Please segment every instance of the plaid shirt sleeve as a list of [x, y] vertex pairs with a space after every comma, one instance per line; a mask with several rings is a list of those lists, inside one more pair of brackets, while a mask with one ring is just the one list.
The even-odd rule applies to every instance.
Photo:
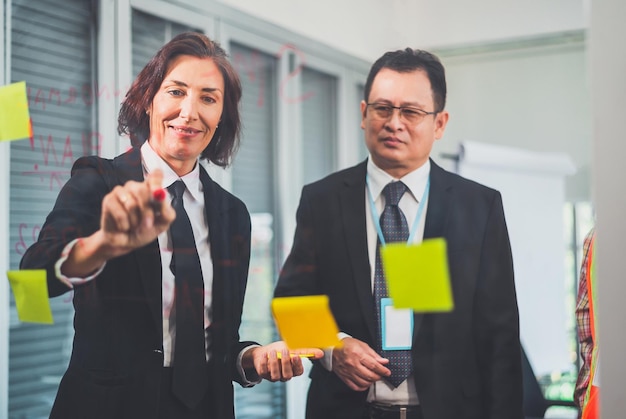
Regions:
[[583, 248], [583, 260], [581, 266], [576, 308], [575, 312], [576, 316], [578, 338], [580, 345], [581, 367], [579, 372], [574, 394], [574, 401], [581, 409], [590, 378], [590, 373], [591, 357], [594, 344], [592, 338], [589, 308], [589, 299], [587, 283], [587, 267], [590, 255], [589, 249], [594, 230], [592, 229], [585, 238]]

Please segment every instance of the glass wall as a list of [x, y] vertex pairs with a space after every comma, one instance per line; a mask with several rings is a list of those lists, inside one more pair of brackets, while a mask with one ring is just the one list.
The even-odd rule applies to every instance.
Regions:
[[[10, 187], [10, 269], [18, 269], [20, 260], [26, 249], [35, 241], [46, 216], [51, 209], [60, 189], [69, 178], [71, 166], [76, 159], [84, 155], [97, 154], [100, 141], [94, 116], [98, 102], [107, 98], [111, 93], [106, 87], [95, 84], [95, 64], [93, 60], [95, 44], [94, 10], [90, 1], [78, 0], [13, 0], [11, 6], [11, 78], [12, 82], [25, 81], [28, 89], [29, 108], [33, 126], [33, 138], [11, 142]], [[50, 300], [54, 321], [53, 325], [19, 323], [12, 294], [10, 304], [9, 360], [9, 418], [47, 418], [60, 380], [67, 365], [71, 349], [73, 308], [70, 293]]]
[[[275, 265], [276, 243], [275, 222], [277, 193], [275, 188], [276, 168], [275, 146], [277, 137], [276, 120], [277, 58], [235, 42], [231, 42], [229, 47], [231, 60], [240, 76], [243, 92], [241, 107], [243, 126], [241, 144], [232, 166], [232, 188], [235, 195], [245, 202], [251, 215], [252, 227], [252, 245], [249, 275], [240, 334], [243, 339], [256, 341], [264, 344], [278, 340], [269, 308], [276, 272]], [[265, 381], [251, 389], [245, 389], [235, 386], [236, 404], [236, 416], [245, 419], [284, 418], [284, 384]]]
[[[61, 188], [68, 179], [73, 162], [84, 155], [120, 154], [129, 147], [128, 139], [113, 137], [111, 127], [128, 85], [158, 49], [176, 34], [190, 30], [207, 33], [227, 49], [243, 85], [242, 111], [243, 131], [241, 146], [231, 167], [225, 170], [209, 166], [211, 176], [245, 202], [252, 217], [252, 250], [248, 285], [240, 333], [243, 339], [268, 343], [278, 339], [269, 307], [275, 281], [285, 252], [290, 246], [295, 210], [302, 184], [318, 179], [337, 169], [340, 122], [358, 129], [357, 111], [353, 108], [361, 97], [341, 98], [341, 86], [350, 85], [353, 93], [363, 81], [367, 63], [326, 48], [306, 48], [311, 41], [274, 27], [262, 36], [255, 32], [263, 22], [249, 19], [230, 9], [222, 8], [217, 15], [205, 5], [192, 6], [155, 0], [130, 0], [113, 4], [90, 0], [6, 0], [0, 4], [9, 13], [10, 31], [5, 48], [10, 54], [9, 81], [26, 81], [34, 137], [11, 142], [10, 187], [5, 193], [9, 204], [9, 269], [18, 269], [21, 256], [34, 241]], [[73, 338], [72, 294], [51, 299], [54, 325], [42, 325], [19, 322], [12, 294], [10, 298], [9, 354], [4, 354], [9, 370], [8, 382], [0, 382], [0, 390], [8, 389], [8, 411], [0, 411], [0, 417], [19, 418], [47, 418], [62, 375], [67, 367]], [[287, 389], [284, 383], [263, 383], [251, 389], [243, 389], [235, 384], [237, 417], [246, 419], [287, 418]], [[249, 32], [245, 37], [230, 37], [211, 30], [221, 24]], [[320, 61], [319, 50], [330, 55], [320, 59], [334, 64], [332, 72], [304, 62], [308, 59]], [[300, 66], [293, 68], [297, 59], [302, 59]]]
[[316, 70], [305, 67], [302, 73], [302, 146], [304, 158], [303, 162], [304, 176], [304, 183], [308, 183], [319, 179], [332, 172], [336, 165], [335, 150], [337, 126], [336, 122], [337, 110], [336, 112], [337, 100], [336, 96], [337, 88], [337, 78]]
[[202, 33], [202, 30], [174, 22], [143, 12], [139, 10], [133, 9], [132, 12], [132, 79], [134, 79], [153, 56], [162, 46], [176, 35], [188, 31], [193, 31]]
[[[243, 128], [242, 144], [231, 168], [225, 171], [211, 169], [215, 179], [245, 202], [252, 216], [252, 248], [250, 273], [240, 336], [266, 344], [277, 338], [268, 304], [283, 256], [289, 248], [301, 185], [316, 180], [348, 163], [362, 161], [367, 154], [359, 127], [361, 115], [358, 108], [369, 64], [319, 45], [307, 48], [314, 42], [227, 8], [152, 0], [115, 1], [115, 13], [99, 20], [102, 2], [87, 0], [6, 0], [0, 4], [7, 12], [7, 41], [10, 81], [26, 81], [34, 136], [10, 143], [9, 188], [3, 192], [9, 208], [9, 269], [16, 269], [27, 247], [33, 243], [62, 185], [68, 180], [72, 163], [80, 156], [101, 153], [103, 141], [119, 141], [118, 154], [128, 146], [127, 139], [102, 138], [101, 132], [115, 120], [98, 121], [101, 105], [120, 102], [124, 92], [117, 85], [97, 84], [98, 76], [111, 67], [122, 80], [134, 78], [154, 52], [175, 34], [189, 30], [209, 33], [208, 27], [230, 28], [237, 36], [218, 30], [210, 34], [227, 48], [243, 84], [242, 114]], [[62, 374], [67, 366], [73, 336], [71, 294], [51, 299], [54, 325], [41, 325], [19, 322], [12, 294], [9, 306], [9, 354], [0, 354], [9, 365], [8, 382], [0, 382], [0, 389], [8, 389], [8, 406], [0, 417], [19, 418], [47, 418]], [[547, 399], [569, 399], [578, 364], [574, 309], [583, 238], [593, 221], [590, 203], [579, 203], [566, 206], [565, 273], [567, 325], [570, 342], [571, 369], [538, 377]], [[285, 384], [267, 382], [248, 390], [235, 385], [237, 417], [246, 419], [287, 417]], [[302, 415], [306, 384], [288, 397], [293, 397], [296, 414], [290, 411], [290, 419]], [[98, 59], [98, 45], [118, 55]], [[118, 51], [118, 45], [129, 45], [128, 58]], [[102, 31], [116, 35], [101, 38]], [[297, 386], [307, 379], [298, 378]]]

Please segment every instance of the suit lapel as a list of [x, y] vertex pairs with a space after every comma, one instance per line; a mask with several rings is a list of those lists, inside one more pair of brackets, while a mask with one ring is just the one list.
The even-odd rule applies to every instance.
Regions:
[[373, 340], [377, 337], [375, 311], [371, 285], [371, 270], [369, 265], [367, 239], [365, 204], [365, 189], [366, 161], [357, 166], [347, 174], [340, 189], [340, 214], [344, 228], [345, 240], [348, 248], [349, 258], [354, 274], [354, 280], [361, 311]]
[[[447, 179], [446, 172], [431, 160], [430, 183], [430, 187], [428, 199], [428, 205], [426, 215], [424, 235], [424, 239], [443, 237], [445, 230], [445, 221], [448, 217], [448, 213], [450, 209], [450, 201], [451, 197], [450, 190], [450, 185]], [[414, 313], [414, 332], [413, 336], [414, 346], [422, 326], [423, 320], [432, 318], [421, 313]]]
[[449, 190], [451, 186], [447, 180], [446, 172], [441, 167], [437, 165], [431, 160], [430, 183], [430, 188], [428, 200], [428, 205], [425, 223], [424, 239], [444, 236], [445, 220], [447, 219], [450, 206], [451, 195]]
[[144, 179], [140, 148], [136, 147], [114, 159], [115, 172], [114, 174], [118, 179], [118, 183], [122, 185], [129, 180], [133, 180], [141, 183]]
[[224, 305], [228, 303], [228, 298], [223, 297], [230, 294], [226, 288], [231, 285], [228, 282], [223, 280], [224, 276], [220, 273], [223, 268], [223, 261], [228, 260], [227, 249], [228, 244], [225, 227], [222, 223], [226, 218], [221, 214], [227, 210], [223, 205], [222, 195], [217, 192], [217, 186], [201, 165], [200, 168], [200, 179], [203, 186], [205, 205], [205, 210], [207, 221], [213, 269], [212, 303], [213, 322], [222, 320], [221, 312], [224, 313]]
[[[134, 252], [141, 276], [141, 280], [155, 325], [161, 335], [163, 328], [162, 311], [162, 274], [160, 253], [157, 240], [154, 241]], [[130, 180], [140, 182], [144, 180], [140, 149], [134, 147], [132, 150], [115, 158], [113, 163], [115, 167], [114, 175], [117, 175], [117, 184], [122, 185]]]
[[[366, 162], [362, 162], [347, 174], [340, 189], [341, 215], [350, 261], [354, 274], [355, 285], [362, 313], [372, 337], [376, 338], [377, 334], [374, 302], [371, 287], [371, 269], [369, 265], [366, 226], [365, 201], [365, 190]], [[431, 160], [430, 187], [425, 224], [424, 238], [444, 237], [445, 223], [450, 207], [450, 185], [447, 179], [445, 171]], [[424, 316], [423, 314], [414, 314], [414, 339], [416, 338], [420, 329]]]

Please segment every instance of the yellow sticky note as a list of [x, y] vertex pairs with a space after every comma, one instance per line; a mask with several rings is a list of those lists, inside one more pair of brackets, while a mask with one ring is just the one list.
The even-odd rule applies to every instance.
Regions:
[[323, 295], [285, 297], [273, 298], [271, 305], [273, 314], [279, 333], [289, 348], [295, 349], [302, 348], [324, 348], [340, 346], [341, 342], [338, 337], [338, 328], [329, 306], [328, 297]]
[[32, 135], [26, 87], [26, 83], [22, 81], [8, 85], [0, 86], [0, 141], [6, 141], [30, 138]]
[[436, 238], [424, 240], [420, 245], [408, 245], [404, 243], [391, 243], [381, 249], [381, 256], [389, 290], [395, 308], [411, 308], [415, 311], [422, 312], [440, 312], [451, 311], [454, 306], [450, 282], [445, 238]]
[[[290, 356], [298, 356], [301, 358], [311, 358], [315, 357], [315, 354], [311, 353], [306, 353], [302, 354], [296, 353], [290, 353]], [[282, 359], [282, 354], [281, 352], [277, 352], [276, 355], [277, 355], [277, 359]], [[269, 352], [268, 354], [268, 359], [269, 357]]]
[[53, 319], [49, 301], [45, 270], [21, 270], [17, 271], [8, 271], [7, 275], [12, 288], [20, 321], [25, 322], [53, 324]]

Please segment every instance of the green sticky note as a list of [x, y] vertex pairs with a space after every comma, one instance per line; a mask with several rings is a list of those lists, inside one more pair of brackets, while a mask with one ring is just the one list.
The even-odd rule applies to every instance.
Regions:
[[410, 308], [418, 312], [442, 312], [451, 311], [454, 306], [451, 289], [445, 239], [441, 238], [424, 240], [420, 245], [408, 245], [404, 243], [392, 243], [381, 248], [381, 256], [389, 290], [395, 308]]
[[20, 270], [18, 271], [8, 271], [7, 275], [12, 288], [20, 321], [25, 322], [53, 324], [53, 319], [48, 297], [48, 290], [45, 270]]
[[26, 87], [26, 83], [22, 81], [8, 85], [0, 86], [0, 141], [7, 141], [30, 138], [32, 135]]

